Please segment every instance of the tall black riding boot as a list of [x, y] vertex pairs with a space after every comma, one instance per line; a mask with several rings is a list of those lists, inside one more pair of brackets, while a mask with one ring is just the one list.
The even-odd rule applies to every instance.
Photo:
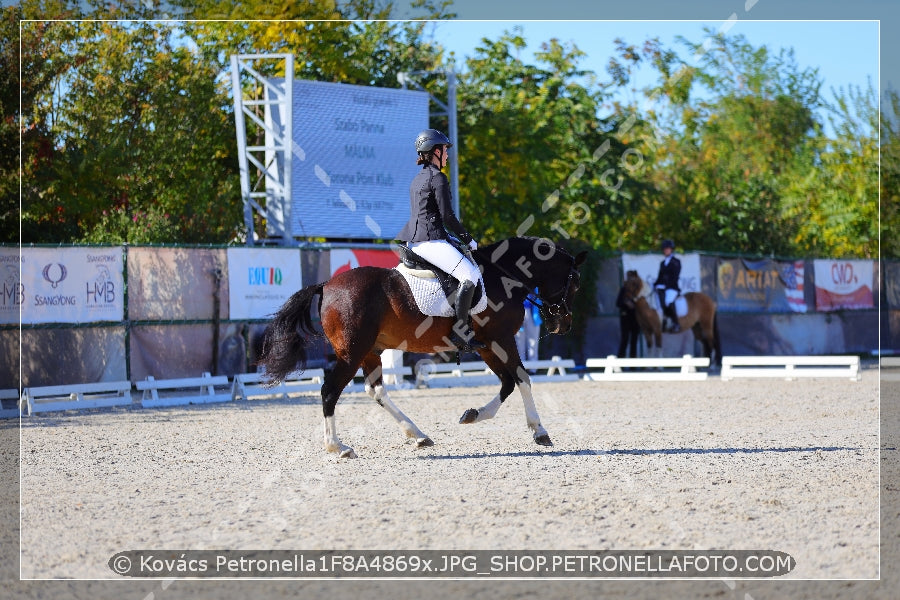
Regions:
[[680, 327], [677, 312], [674, 303], [667, 306], [669, 317], [672, 321], [672, 326], [669, 332], [672, 333], [677, 333], [681, 331]]
[[456, 293], [455, 309], [456, 319], [456, 323], [452, 326], [450, 341], [457, 347], [459, 352], [470, 352], [486, 346], [475, 339], [469, 322], [472, 298], [475, 291], [475, 284], [468, 281], [463, 281], [460, 285]]

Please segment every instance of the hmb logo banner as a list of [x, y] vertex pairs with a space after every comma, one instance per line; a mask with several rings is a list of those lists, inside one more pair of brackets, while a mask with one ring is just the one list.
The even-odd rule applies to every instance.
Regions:
[[299, 249], [271, 248], [227, 248], [230, 319], [264, 319], [276, 311], [296, 291], [302, 287], [302, 279], [300, 253]]
[[0, 324], [14, 324], [19, 322], [21, 308], [25, 299], [25, 288], [21, 281], [21, 269], [22, 259], [19, 248], [5, 248], [0, 248]]
[[17, 302], [21, 305], [22, 324], [49, 323], [83, 323], [109, 321], [122, 321], [124, 317], [124, 294], [123, 252], [121, 248], [73, 248], [23, 248], [17, 265], [21, 265], [19, 283], [13, 283], [7, 254], [3, 256], [4, 271], [8, 281], [4, 283], [2, 307], [4, 318], [9, 304]]

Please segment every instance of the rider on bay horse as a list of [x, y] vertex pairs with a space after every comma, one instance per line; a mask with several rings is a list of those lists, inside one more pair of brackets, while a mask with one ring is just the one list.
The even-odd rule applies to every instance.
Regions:
[[397, 241], [405, 242], [411, 251], [448, 273], [459, 281], [459, 287], [455, 294], [455, 309], [456, 323], [452, 328], [450, 341], [462, 352], [468, 352], [485, 346], [475, 338], [470, 323], [469, 311], [480, 276], [479, 268], [448, 241], [448, 231], [473, 250], [477, 248], [477, 244], [458, 220], [452, 209], [449, 181], [441, 170], [446, 165], [451, 142], [443, 133], [435, 129], [426, 129], [419, 134], [415, 141], [415, 146], [422, 169], [415, 177], [410, 186], [410, 220], [396, 236]]
[[659, 298], [663, 313], [662, 330], [667, 332], [666, 321], [667, 317], [671, 319], [673, 324], [669, 332], [676, 333], [680, 331], [680, 327], [674, 303], [680, 291], [679, 280], [681, 268], [681, 263], [673, 254], [675, 245], [673, 241], [667, 239], [662, 242], [662, 250], [665, 257], [661, 262], [657, 278], [654, 283]]

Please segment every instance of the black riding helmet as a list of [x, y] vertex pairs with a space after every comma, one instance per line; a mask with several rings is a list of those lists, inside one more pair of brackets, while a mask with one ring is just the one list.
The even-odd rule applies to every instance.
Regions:
[[675, 247], [674, 241], [670, 240], [671, 239], [667, 239], [662, 241], [661, 248], [664, 249], [669, 248], [674, 249]]
[[430, 152], [434, 147], [439, 145], [448, 147], [452, 147], [452, 143], [446, 135], [440, 131], [435, 129], [425, 129], [417, 137], [415, 141], [415, 146], [418, 153]]

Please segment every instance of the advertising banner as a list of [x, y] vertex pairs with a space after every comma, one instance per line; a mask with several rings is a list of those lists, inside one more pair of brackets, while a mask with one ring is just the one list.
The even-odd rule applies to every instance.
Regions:
[[717, 277], [717, 302], [720, 310], [754, 312], [758, 311], [779, 312], [806, 312], [807, 308], [803, 297], [803, 281], [804, 273], [802, 261], [781, 262], [770, 259], [753, 260], [724, 258], [718, 260]]
[[227, 248], [230, 315], [230, 319], [264, 319], [275, 313], [293, 293], [302, 288], [302, 278], [300, 252], [298, 249], [281, 248]]
[[21, 269], [22, 259], [19, 248], [1, 247], [0, 252], [0, 324], [19, 324], [20, 311], [25, 299], [24, 287], [21, 281]]
[[[622, 257], [623, 276], [630, 270], [636, 270], [641, 278], [645, 281], [647, 286], [651, 288], [659, 273], [660, 264], [663, 259], [661, 254], [638, 255], [625, 253]], [[679, 279], [679, 286], [682, 294], [689, 292], [701, 292], [701, 278], [700, 255], [695, 253], [682, 255], [676, 253], [675, 256], [681, 261], [681, 271]], [[657, 298], [654, 293], [650, 299], [651, 305], [656, 306], [654, 302]]]
[[399, 263], [399, 257], [391, 250], [363, 249], [334, 249], [330, 253], [331, 276], [361, 266], [373, 266], [385, 268], [395, 268]]
[[[20, 280], [17, 286], [13, 280], [13, 272], [9, 263], [4, 263], [4, 297], [12, 288], [14, 300], [18, 296], [22, 304], [22, 324], [57, 323], [83, 323], [113, 321], [122, 321], [124, 317], [124, 281], [122, 248], [86, 247], [58, 247], [54, 248], [22, 248]], [[5, 314], [4, 319], [9, 318], [10, 314]], [[3, 299], [9, 305], [8, 298]]]
[[42, 386], [127, 380], [126, 337], [126, 327], [122, 325], [107, 326], [93, 326], [23, 329], [21, 343], [22, 386]]
[[824, 311], [867, 309], [874, 309], [874, 274], [875, 262], [863, 260], [814, 260], [816, 307], [818, 311]]
[[130, 247], [128, 251], [128, 310], [130, 320], [171, 320], [212, 319], [216, 314], [215, 308], [218, 303], [218, 318], [228, 318], [228, 279], [225, 272], [225, 249], [208, 248]]

